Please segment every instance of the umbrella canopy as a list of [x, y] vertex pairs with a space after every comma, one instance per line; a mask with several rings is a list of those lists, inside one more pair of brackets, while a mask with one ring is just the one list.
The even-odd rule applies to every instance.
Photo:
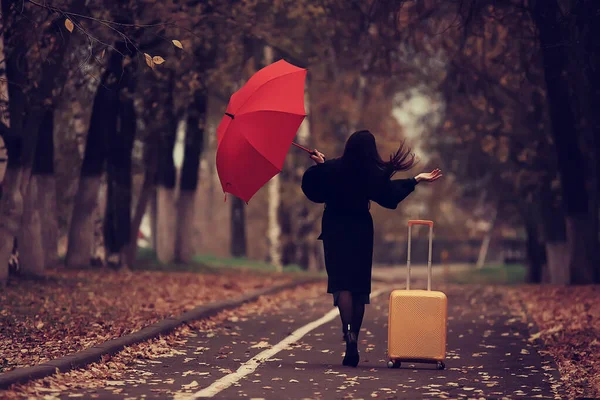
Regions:
[[306, 69], [296, 67], [282, 59], [256, 72], [243, 87], [232, 95], [224, 116], [217, 130], [217, 147], [216, 164], [223, 191], [230, 193], [248, 202], [260, 188], [281, 171], [285, 158], [299, 127], [306, 115], [304, 104], [304, 92]]

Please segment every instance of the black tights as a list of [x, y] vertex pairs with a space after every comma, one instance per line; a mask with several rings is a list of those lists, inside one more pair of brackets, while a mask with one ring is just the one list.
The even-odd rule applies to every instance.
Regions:
[[349, 324], [352, 330], [358, 336], [363, 321], [365, 306], [362, 302], [354, 301], [351, 291], [341, 291], [338, 298], [337, 305], [339, 309], [343, 330], [346, 334]]

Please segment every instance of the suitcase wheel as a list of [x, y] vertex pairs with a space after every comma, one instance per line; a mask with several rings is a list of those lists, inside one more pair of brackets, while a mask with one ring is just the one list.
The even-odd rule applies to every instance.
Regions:
[[389, 369], [390, 368], [394, 368], [395, 369], [400, 368], [401, 364], [401, 362], [397, 360], [390, 360], [387, 365]]
[[444, 362], [440, 361], [438, 362], [437, 363], [437, 369], [440, 370], [444, 370], [445, 368], [446, 367]]

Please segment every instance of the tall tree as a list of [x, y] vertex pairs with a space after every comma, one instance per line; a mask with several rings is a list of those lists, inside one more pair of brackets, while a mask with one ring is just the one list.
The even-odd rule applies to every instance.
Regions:
[[[65, 27], [64, 17], [46, 20], [44, 8], [7, 1], [2, 1], [2, 28], [6, 61], [6, 77], [9, 84], [9, 101], [8, 105], [10, 126], [4, 128], [9, 161], [3, 188], [4, 193], [0, 202], [0, 284], [6, 283], [9, 257], [12, 251], [13, 239], [19, 232], [23, 208], [23, 197], [27, 196], [40, 127], [47, 110], [53, 105], [55, 89], [62, 87], [66, 79], [66, 68], [64, 58], [71, 36]], [[79, 13], [83, 11], [85, 4], [84, 0], [76, 0], [71, 4], [73, 12]], [[39, 23], [40, 30], [31, 30], [31, 23]], [[43, 38], [36, 37], [38, 32], [42, 32]]]
[[36, 159], [34, 163], [33, 173], [37, 184], [38, 196], [38, 205], [40, 210], [41, 230], [41, 241], [44, 253], [44, 263], [45, 267], [50, 267], [55, 266], [58, 262], [58, 253], [57, 249], [58, 241], [58, 227], [56, 185], [54, 159], [55, 152], [54, 151], [54, 109], [47, 110], [40, 134], [38, 147], [36, 150]]
[[65, 262], [68, 267], [80, 267], [90, 265], [94, 240], [94, 213], [97, 207], [98, 194], [108, 150], [106, 140], [116, 132], [119, 106], [119, 94], [120, 78], [122, 71], [123, 58], [118, 51], [113, 51], [110, 55], [106, 70], [102, 75], [95, 97], [89, 127], [77, 194], [75, 199], [69, 232], [68, 245]]
[[194, 254], [195, 198], [199, 177], [200, 158], [204, 147], [205, 137], [205, 127], [207, 115], [207, 92], [203, 89], [197, 89], [193, 96], [193, 100], [190, 104], [187, 112], [183, 163], [180, 176], [180, 191], [177, 208], [178, 213], [177, 222], [176, 251], [176, 260], [185, 263], [190, 262]]
[[127, 263], [126, 251], [130, 241], [131, 219], [132, 183], [132, 150], [135, 137], [137, 120], [134, 99], [136, 84], [134, 73], [136, 61], [127, 63], [120, 78], [122, 90], [119, 91], [119, 99], [117, 129], [108, 133], [107, 172], [107, 197], [104, 224], [104, 242], [108, 260], [115, 260], [118, 265], [126, 267]]
[[157, 201], [156, 232], [156, 250], [158, 259], [163, 263], [168, 263], [173, 261], [175, 257], [175, 246], [177, 213], [175, 205], [176, 178], [177, 172], [174, 162], [173, 153], [177, 136], [178, 122], [174, 101], [175, 79], [175, 73], [170, 70], [168, 80], [168, 90], [163, 103], [163, 116], [164, 126], [160, 135], [160, 139], [157, 179]]
[[[281, 195], [281, 177], [277, 173], [268, 183], [268, 223], [267, 236], [269, 252], [269, 262], [276, 267], [277, 271], [281, 272], [283, 267], [282, 263], [281, 240], [281, 225], [280, 221]], [[263, 48], [262, 62], [257, 68], [261, 68], [269, 65], [275, 61], [274, 52], [272, 47], [265, 45]]]
[[209, 93], [210, 89], [208, 83], [215, 70], [220, 75], [226, 75], [226, 68], [222, 65], [215, 69], [223, 44], [228, 42], [229, 32], [224, 32], [222, 28], [214, 19], [210, 18], [213, 12], [213, 4], [205, 3], [195, 9], [196, 16], [207, 19], [195, 29], [198, 33], [190, 43], [194, 56], [182, 58], [178, 66], [183, 71], [182, 78], [178, 82], [179, 98], [183, 99], [182, 109], [186, 109], [183, 124], [185, 128], [185, 138], [183, 144], [183, 161], [179, 175], [179, 196], [177, 200], [177, 221], [175, 241], [175, 258], [180, 262], [189, 262], [196, 251], [198, 240], [196, 233], [197, 212], [196, 208], [199, 180], [205, 178], [200, 176], [200, 161], [203, 155], [208, 138], [206, 131]]
[[58, 260], [57, 247], [56, 191], [53, 173], [54, 169], [54, 109], [49, 107], [46, 111], [40, 129], [31, 179], [29, 195], [25, 197], [21, 231], [18, 238], [20, 273], [32, 275], [40, 275], [45, 267], [54, 265]]
[[[231, 230], [231, 254], [235, 257], [246, 257], [247, 253], [246, 220], [245, 202], [236, 196], [231, 196], [231, 218], [230, 222]], [[241, 86], [259, 69], [263, 58], [263, 42], [253, 37], [245, 36], [243, 38], [243, 72], [244, 78], [240, 85]]]
[[569, 254], [570, 283], [587, 283], [595, 281], [597, 268], [594, 264], [597, 233], [592, 231], [593, 226], [589, 218], [589, 196], [586, 186], [586, 171], [584, 157], [580, 147], [581, 132], [578, 125], [571, 100], [572, 81], [569, 76], [569, 62], [577, 62], [570, 57], [566, 48], [562, 45], [567, 38], [567, 34], [562, 11], [557, 0], [537, 0], [532, 10], [539, 33], [539, 41], [542, 52], [545, 77], [552, 124], [552, 132], [556, 148], [566, 219], [566, 229]]

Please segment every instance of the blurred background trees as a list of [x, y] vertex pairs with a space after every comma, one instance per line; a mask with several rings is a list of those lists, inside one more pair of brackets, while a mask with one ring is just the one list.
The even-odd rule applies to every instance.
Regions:
[[393, 215], [372, 205], [376, 226], [375, 261], [379, 264], [404, 264], [407, 218], [426, 218], [436, 220], [434, 260], [473, 264], [517, 262], [527, 264], [530, 282], [581, 283], [600, 281], [598, 264], [600, 169], [598, 152], [600, 85], [598, 78], [600, 5], [591, 0], [419, 1], [264, 0], [244, 1], [155, 1], [91, 2], [66, 0], [51, 3], [2, 1], [1, 132], [8, 153], [0, 203], [0, 280], [5, 282], [16, 237], [20, 260], [18, 273], [35, 275], [63, 263], [72, 268], [100, 265], [134, 268], [139, 245], [151, 248], [162, 263], [190, 263], [196, 255], [233, 256], [266, 261], [277, 266], [295, 265], [312, 270], [323, 269], [322, 247], [318, 240], [322, 207], [306, 201], [298, 185], [311, 161], [301, 152], [291, 148], [283, 172], [257, 193], [248, 205], [229, 195], [225, 203], [215, 167], [215, 131], [230, 96], [258, 69], [281, 58], [309, 70], [306, 95], [307, 118], [298, 132], [297, 142], [322, 151], [330, 158], [341, 154], [345, 140], [355, 129], [369, 129], [376, 134], [382, 155], [390, 154], [404, 137], [410, 141], [421, 160], [416, 169], [398, 177], [410, 176], [428, 168], [441, 167], [447, 175], [437, 186], [421, 187]]

